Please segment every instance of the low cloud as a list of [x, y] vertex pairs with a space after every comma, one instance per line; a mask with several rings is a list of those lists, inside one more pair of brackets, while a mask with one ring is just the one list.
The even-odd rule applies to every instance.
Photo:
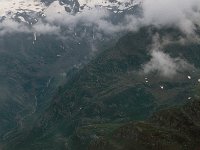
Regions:
[[47, 23], [44, 23], [40, 21], [34, 25], [33, 26], [31, 30], [37, 33], [42, 34], [48, 34], [59, 35], [61, 30], [59, 26], [51, 25]]
[[0, 36], [2, 36], [8, 33], [13, 33], [22, 32], [26, 32], [26, 33], [30, 32], [29, 28], [26, 26], [25, 26], [21, 23], [16, 22], [10, 19], [6, 19], [1, 23], [0, 24]]
[[[46, 16], [43, 21], [41, 21], [35, 24], [35, 29], [44, 34], [49, 32], [53, 34], [58, 31], [60, 26], [68, 28], [73, 28], [79, 25], [89, 26], [93, 26], [98, 30], [107, 34], [111, 34], [124, 31], [137, 31], [140, 27], [149, 26], [154, 26], [158, 28], [169, 27], [176, 28], [180, 30], [184, 33], [189, 35], [194, 34], [197, 28], [200, 24], [200, 4], [199, 0], [145, 0], [141, 2], [140, 6], [142, 10], [142, 13], [139, 18], [134, 15], [126, 15], [120, 22], [114, 23], [110, 21], [111, 15], [110, 11], [105, 8], [101, 7], [97, 7], [86, 10], [80, 13], [75, 14], [71, 14], [66, 12], [64, 6], [60, 5], [58, 1], [55, 1], [48, 6], [49, 7], [44, 9], [44, 13]], [[7, 20], [6, 24], [8, 25], [8, 28], [4, 25], [5, 32], [17, 31], [20, 32], [27, 31], [26, 27], [19, 23], [11, 21], [9, 23]], [[1, 32], [2, 30], [2, 24], [1, 26]], [[41, 29], [38, 28], [41, 26]]]
[[0, 22], [0, 36], [4, 36], [6, 34], [24, 33], [30, 33], [37, 32], [39, 34], [48, 34], [59, 35], [60, 31], [60, 27], [58, 26], [52, 25], [48, 23], [44, 23], [40, 21], [35, 24], [31, 26], [23, 22], [17, 22], [13, 20], [8, 18], [9, 19], [5, 19], [1, 24]]
[[73, 15], [69, 13], [66, 13], [66, 12], [63, 6], [60, 5], [58, 1], [55, 1], [47, 8], [45, 12], [46, 16], [45, 20], [50, 23], [52, 24], [59, 25], [69, 28], [74, 28], [77, 26], [83, 25], [84, 26], [92, 26], [99, 30], [99, 31], [103, 31], [105, 33], [109, 34], [119, 32], [122, 30], [124, 30], [123, 26], [121, 24], [115, 25], [110, 21], [111, 13], [105, 8], [97, 8], [89, 9], [77, 14]]
[[142, 2], [143, 16], [142, 20], [145, 26], [146, 25], [153, 25], [157, 27], [175, 27], [179, 29], [183, 32], [187, 34], [193, 34], [196, 29], [196, 27], [200, 25], [200, 1], [198, 0], [146, 0]]
[[177, 58], [173, 58], [168, 54], [163, 51], [163, 48], [168, 44], [172, 42], [168, 39], [160, 39], [159, 35], [155, 35], [153, 39], [154, 39], [151, 50], [150, 49], [151, 60], [142, 67], [143, 69], [142, 73], [148, 74], [154, 72], [152, 73], [156, 73], [161, 76], [170, 78], [178, 74], [179, 73], [189, 70], [194, 69], [194, 66], [190, 64], [185, 60], [182, 59], [178, 57]]
[[[111, 21], [112, 13], [108, 9], [101, 7], [97, 7], [86, 10], [75, 14], [71, 14], [66, 12], [64, 6], [60, 5], [58, 1], [55, 1], [49, 5], [49, 7], [44, 9], [45, 17], [41, 17], [37, 23], [30, 25], [24, 22], [19, 22], [12, 20], [14, 19], [7, 18], [2, 22], [0, 24], [0, 36], [3, 36], [8, 33], [24, 33], [51, 34], [56, 35], [62, 37], [74, 34], [75, 30], [77, 26], [82, 26], [94, 28], [95, 33], [94, 34], [98, 35], [102, 33], [107, 34], [113, 36], [115, 33], [127, 31], [137, 31], [142, 27], [149, 26], [153, 26], [157, 28], [174, 28], [180, 30], [185, 36], [180, 38], [177, 42], [185, 43], [189, 41], [199, 42], [199, 35], [196, 34], [197, 29], [200, 27], [200, 4], [199, 0], [144, 0], [139, 5], [142, 11], [140, 15], [126, 15], [119, 21], [114, 23]], [[154, 40], [152, 48], [150, 51], [152, 58], [148, 63], [143, 66], [143, 73], [157, 72], [161, 75], [167, 77], [171, 77], [180, 72], [188, 68], [192, 68], [193, 66], [189, 64], [184, 60], [180, 58], [172, 58], [167, 54], [162, 51], [164, 45], [173, 41], [167, 40], [162, 40], [160, 43], [160, 39], [157, 36]], [[85, 33], [82, 33], [84, 37]]]
[[162, 51], [154, 50], [151, 53], [152, 58], [151, 58], [150, 62], [144, 65], [143, 70], [144, 68], [144, 73], [147, 74], [153, 72], [155, 72], [162, 76], [167, 77], [172, 77], [176, 75], [176, 74], [184, 71], [190, 68], [191, 70], [192, 66], [185, 61], [179, 58], [172, 58], [167, 54]]

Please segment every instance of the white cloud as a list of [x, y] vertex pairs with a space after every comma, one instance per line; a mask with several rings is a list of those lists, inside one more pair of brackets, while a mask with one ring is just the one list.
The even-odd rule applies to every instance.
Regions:
[[60, 5], [58, 1], [54, 1], [45, 11], [46, 16], [45, 20], [48, 22], [59, 25], [66, 26], [72, 26], [72, 27], [80, 24], [84, 24], [89, 26], [94, 25], [98, 25], [100, 29], [104, 29], [106, 23], [108, 26], [105, 27], [109, 27], [110, 24], [112, 26], [114, 25], [105, 20], [110, 17], [110, 14], [108, 10], [104, 8], [97, 8], [86, 10], [80, 13], [78, 13], [74, 15], [70, 14], [65, 11], [64, 7]]
[[31, 27], [26, 24], [22, 22], [21, 23], [14, 21], [10, 19], [8, 19], [4, 20], [1, 24], [0, 22], [0, 36], [4, 36], [5, 34], [22, 33], [30, 33], [37, 32], [39, 34], [48, 34], [59, 35], [60, 33], [60, 28], [59, 26], [51, 25], [47, 23], [44, 23], [40, 21], [32, 26]]
[[144, 65], [143, 70], [144, 68], [144, 73], [148, 74], [148, 73], [152, 72], [156, 72], [160, 75], [166, 77], [172, 77], [178, 73], [178, 72], [182, 72], [190, 68], [191, 70], [192, 65], [189, 64], [185, 61], [179, 58], [172, 58], [167, 54], [161, 51], [157, 51], [155, 50], [151, 52], [152, 59], [148, 63]]
[[155, 72], [162, 76], [171, 78], [172, 77], [179, 73], [184, 72], [184, 71], [194, 69], [194, 66], [190, 64], [186, 61], [178, 57], [177, 58], [173, 58], [168, 54], [163, 52], [162, 50], [164, 46], [172, 42], [167, 39], [160, 39], [159, 35], [155, 35], [153, 39], [152, 49], [150, 50], [151, 60], [143, 66], [143, 70], [142, 72], [146, 74], [153, 72]]
[[[139, 18], [133, 15], [128, 15], [123, 18], [121, 22], [114, 24], [110, 21], [111, 13], [107, 9], [99, 7], [95, 7], [76, 14], [70, 14], [66, 12], [64, 6], [60, 5], [58, 1], [54, 1], [49, 7], [44, 9], [44, 13], [46, 16], [44, 20], [40, 20], [34, 25], [30, 26], [25, 23], [16, 22], [8, 18], [3, 21], [0, 25], [0, 37], [8, 33], [13, 33], [22, 32], [27, 33], [48, 34], [61, 35], [61, 28], [65, 27], [73, 29], [78, 25], [91, 26], [95, 27], [95, 30], [102, 31], [107, 34], [111, 34], [123, 31], [137, 31], [141, 27], [148, 26], [152, 25], [159, 28], [168, 27], [177, 28], [187, 35], [194, 35], [196, 36], [190, 36], [195, 42], [199, 39], [195, 34], [196, 28], [200, 26], [200, 0], [144, 0], [141, 4], [143, 11], [143, 15]], [[162, 43], [154, 42], [153, 48], [150, 53], [152, 57], [151, 61], [144, 65], [143, 68], [145, 73], [156, 71], [163, 76], [173, 76], [178, 72], [191, 67], [187, 62], [179, 58], [172, 58], [167, 54], [162, 51], [163, 44], [167, 44], [171, 41], [162, 41]], [[182, 43], [186, 42], [185, 37], [181, 39]], [[159, 41], [158, 37], [156, 41]], [[6, 1], [4, 1], [5, 6]]]
[[[90, 9], [87, 9], [79, 13], [75, 14], [71, 14], [66, 12], [64, 6], [60, 5], [58, 1], [55, 1], [47, 7], [42, 6], [45, 16], [46, 14], [44, 26], [42, 21], [38, 22], [33, 28], [44, 34], [49, 32], [52, 34], [59, 32], [59, 26], [72, 28], [78, 25], [95, 26], [97, 30], [102, 31], [107, 34], [111, 34], [123, 31], [137, 31], [140, 27], [153, 25], [159, 28], [166, 27], [174, 27], [180, 29], [184, 33], [190, 35], [195, 33], [196, 27], [200, 25], [200, 0], [144, 0], [141, 4], [143, 11], [143, 17], [138, 18], [133, 15], [128, 15], [124, 17], [122, 21], [115, 24], [109, 21], [111, 16], [110, 12], [106, 9], [102, 7], [94, 7]], [[15, 27], [21, 26], [19, 27], [24, 28], [19, 22], [19, 25], [16, 24]], [[5, 32], [10, 30], [6, 29], [6, 26], [4, 26]], [[13, 31], [17, 31], [17, 29], [14, 29], [14, 26], [12, 26]], [[23, 33], [23, 30], [18, 30], [19, 32], [22, 31]], [[6, 3], [4, 0], [4, 5]], [[10, 21], [12, 24], [14, 23]], [[10, 28], [10, 26], [7, 27]]]
[[0, 22], [0, 36], [1, 36], [8, 33], [12, 33], [25, 32], [27, 33], [31, 31], [29, 29], [28, 27], [23, 25], [23, 23], [19, 23], [14, 21], [10, 19], [8, 19], [4, 20], [1, 24]]
[[144, 14], [142, 21], [143, 21], [144, 25], [154, 25], [158, 27], [176, 27], [178, 28], [185, 33], [189, 34], [193, 34], [194, 30], [196, 29], [195, 25], [200, 25], [200, 1], [198, 0], [144, 0], [142, 4], [142, 6]]
[[34, 32], [41, 34], [48, 34], [59, 35], [60, 33], [60, 27], [59, 26], [51, 25], [47, 23], [44, 23], [40, 21], [38, 22], [34, 25], [33, 26], [31, 30]]

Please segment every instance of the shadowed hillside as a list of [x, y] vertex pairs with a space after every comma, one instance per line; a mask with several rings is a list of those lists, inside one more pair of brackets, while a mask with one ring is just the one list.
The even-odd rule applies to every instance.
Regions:
[[[59, 88], [49, 107], [36, 123], [31, 130], [15, 133], [5, 142], [11, 143], [10, 149], [31, 150], [36, 149], [60, 150], [65, 149], [80, 150], [88, 149], [115, 150], [139, 149], [153, 149], [156, 147], [166, 147], [166, 149], [182, 149], [185, 142], [185, 149], [191, 148], [196, 141], [192, 139], [194, 135], [190, 135], [194, 130], [198, 129], [198, 125], [191, 120], [187, 118], [189, 111], [183, 112], [180, 110], [191, 107], [189, 104], [181, 109], [168, 109], [171, 111], [161, 111], [155, 114], [155, 112], [164, 108], [182, 104], [189, 98], [193, 98], [193, 93], [194, 85], [198, 84], [198, 69], [200, 65], [198, 60], [200, 56], [200, 45], [191, 43], [186, 46], [179, 44], [170, 44], [164, 47], [164, 51], [173, 57], [179, 56], [180, 50], [184, 52], [180, 57], [195, 65], [194, 71], [188, 70], [179, 73], [172, 78], [164, 77], [160, 76], [156, 71], [145, 75], [142, 71], [142, 66], [151, 60], [150, 50], [153, 41], [152, 37], [159, 33], [161, 37], [170, 34], [175, 39], [182, 35], [178, 31], [169, 29], [160, 30], [156, 30], [152, 28], [144, 28], [136, 33], [130, 33], [120, 39], [113, 48], [104, 51], [86, 66], [73, 75], [65, 85]], [[153, 114], [153, 118], [146, 122], [127, 123], [131, 121], [140, 121], [148, 119]], [[180, 133], [178, 127], [184, 117], [184, 123], [187, 128], [180, 128]], [[188, 79], [188, 75], [192, 76], [192, 79]], [[168, 121], [173, 123], [167, 124]], [[174, 111], [171, 115], [169, 114]]]

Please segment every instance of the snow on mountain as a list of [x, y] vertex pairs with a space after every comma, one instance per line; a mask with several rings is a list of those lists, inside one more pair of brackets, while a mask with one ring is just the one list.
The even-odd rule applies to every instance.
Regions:
[[37, 22], [37, 16], [36, 14], [43, 11], [46, 7], [45, 5], [38, 0], [1, 0], [0, 3], [0, 21], [1, 21], [6, 18], [11, 18], [17, 20], [15, 21], [25, 22], [29, 24], [33, 24], [33, 23]]
[[[124, 16], [127, 14], [138, 14], [132, 10], [138, 10], [133, 6], [140, 4], [140, 0], [124, 0], [122, 3], [122, 0], [0, 0], [0, 36], [4, 35], [7, 33], [16, 33], [20, 32], [29, 33], [48, 34], [60, 35], [60, 32], [63, 35], [75, 34], [79, 31], [82, 34], [82, 27], [84, 28], [84, 32], [90, 34], [94, 37], [97, 31], [108, 35], [114, 33], [129, 30], [129, 25], [125, 27], [121, 22], [123, 22]], [[96, 37], [100, 37], [98, 34]], [[91, 28], [87, 28], [90, 26]], [[65, 32], [62, 31], [65, 30]]]
[[92, 8], [97, 6], [101, 6], [109, 8], [113, 8], [112, 7], [116, 8], [120, 10], [123, 10], [131, 7], [139, 3], [141, 1], [137, 0], [79, 0], [80, 7], [87, 7]]
[[24, 11], [29, 12], [38, 12], [42, 11], [45, 7], [43, 3], [42, 3], [38, 0], [1, 0], [0, 3], [0, 16], [6, 15], [11, 13], [15, 13]]
[[[31, 15], [39, 13], [44, 17], [45, 15], [49, 14], [49, 10], [51, 10], [53, 14], [54, 13], [73, 13], [81, 12], [98, 7], [104, 7], [110, 10], [113, 10], [114, 13], [119, 12], [119, 13], [126, 9], [128, 9], [135, 5], [136, 5], [141, 1], [137, 0], [70, 0], [64, 0], [66, 1], [60, 0], [56, 0], [51, 2], [50, 5], [45, 5], [45, 0], [41, 1], [42, 0], [1, 0], [0, 3], [0, 20], [5, 17], [16, 18], [19, 20], [23, 22], [30, 22], [30, 19], [28, 21], [27, 17], [28, 15], [28, 19]], [[34, 18], [33, 15], [31, 18]]]

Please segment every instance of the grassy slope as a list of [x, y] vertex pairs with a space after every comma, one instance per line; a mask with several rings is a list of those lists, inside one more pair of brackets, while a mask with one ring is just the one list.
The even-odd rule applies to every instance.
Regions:
[[116, 129], [110, 134], [104, 134], [103, 136], [99, 135], [100, 136], [91, 142], [90, 141], [89, 149], [106, 150], [134, 150], [138, 149], [143, 150], [186, 150], [195, 149], [195, 150], [199, 148], [200, 128], [200, 121], [199, 123], [200, 115], [200, 100], [194, 100], [189, 102], [182, 107], [172, 108], [165, 110], [160, 111], [154, 114], [152, 118], [145, 122], [129, 123], [120, 127]]
[[[148, 76], [150, 82], [146, 83], [144, 79], [146, 76], [136, 73], [142, 67], [140, 66], [150, 60], [150, 57], [148, 53], [149, 46], [152, 41], [152, 36], [151, 32], [155, 33], [155, 31], [150, 31], [146, 29], [143, 29], [136, 33], [131, 33], [120, 39], [116, 46], [111, 49], [105, 51], [90, 63], [77, 74], [64, 86], [59, 89], [57, 94], [55, 95], [51, 105], [38, 121], [33, 129], [22, 134], [16, 135], [16, 140], [10, 142], [12, 143], [11, 149], [18, 149], [23, 150], [30, 149], [50, 149], [54, 150], [71, 148], [75, 150], [83, 149], [87, 148], [89, 141], [93, 140], [97, 138], [95, 129], [97, 124], [97, 132], [102, 131], [106, 135], [110, 133], [111, 128], [114, 129], [120, 125], [128, 122], [132, 120], [143, 120], [148, 118], [155, 111], [164, 107], [177, 104], [182, 104], [192, 93], [197, 76], [192, 80], [187, 80], [187, 74], [183, 74], [172, 79], [168, 79], [157, 76], [153, 74]], [[140, 123], [149, 132], [158, 132], [156, 127], [147, 123]], [[102, 141], [105, 145], [110, 149], [117, 146], [120, 150], [120, 145], [107, 144]], [[168, 135], [168, 131], [162, 130], [162, 136]], [[197, 55], [199, 46], [198, 44], [193, 55]], [[165, 90], [160, 90], [160, 85], [165, 85]], [[77, 136], [80, 133], [81, 140], [77, 140]], [[184, 46], [179, 46], [177, 52], [180, 48], [184, 49]], [[90, 145], [98, 148], [95, 143]], [[170, 52], [173, 53], [170, 49], [166, 49]], [[196, 64], [197, 68], [200, 64]]]

